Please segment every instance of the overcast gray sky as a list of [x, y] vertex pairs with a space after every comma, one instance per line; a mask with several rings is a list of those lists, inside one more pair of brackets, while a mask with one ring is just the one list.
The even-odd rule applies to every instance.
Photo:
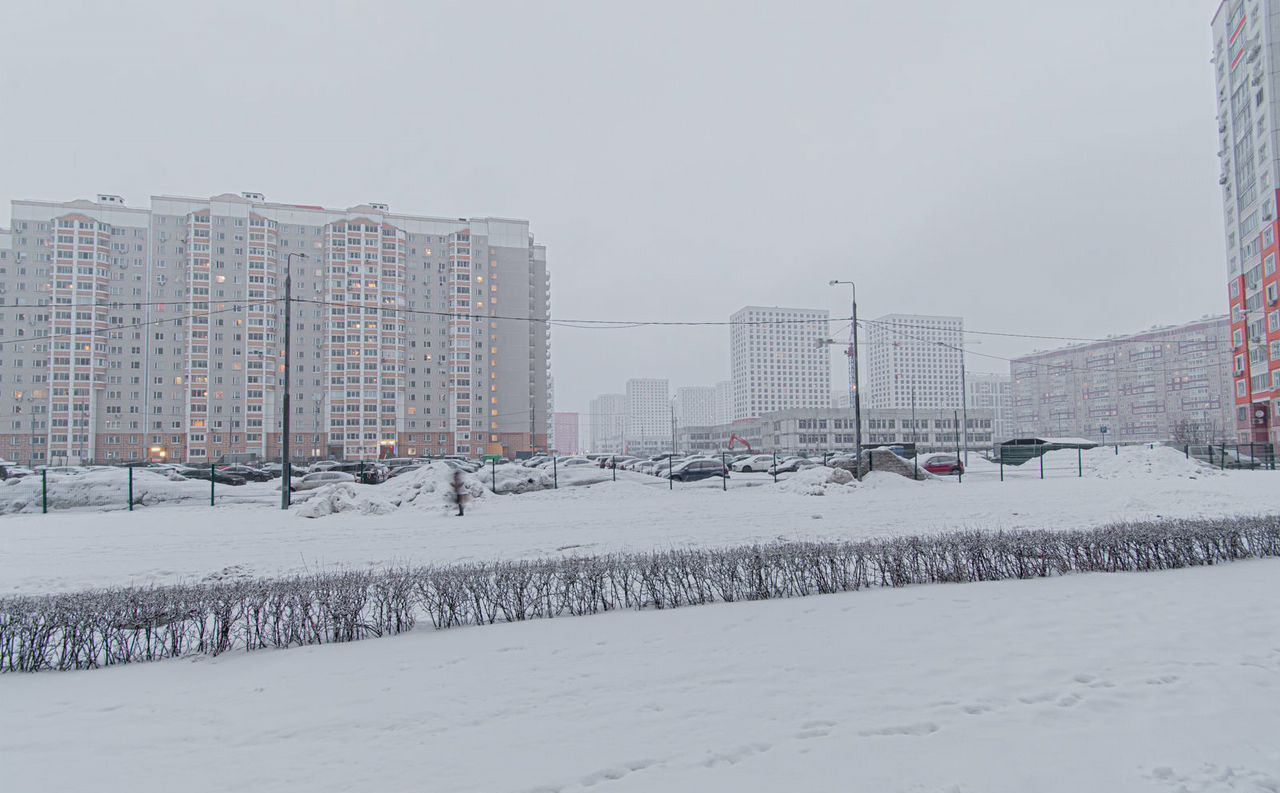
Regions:
[[[747, 303], [817, 307], [847, 316], [846, 293], [826, 286], [830, 278], [855, 279], [866, 317], [892, 312], [958, 314], [975, 330], [1093, 336], [1191, 319], [1226, 310], [1210, 49], [1211, 0], [1080, 0], [1055, 4], [1007, 0], [895, 2], [484, 2], [19, 3], [4, 8], [5, 48], [0, 51], [0, 226], [12, 198], [72, 199], [112, 191], [143, 207], [151, 194], [260, 191], [270, 200], [337, 206], [382, 200], [399, 212], [526, 217], [549, 252], [555, 317], [720, 320]], [[676, 386], [728, 378], [728, 329], [553, 330], [557, 410], [585, 410], [591, 396], [617, 391], [630, 376], [668, 376]], [[1009, 356], [1053, 344], [987, 337], [977, 352]], [[1007, 363], [974, 355], [972, 370], [1007, 371]]]

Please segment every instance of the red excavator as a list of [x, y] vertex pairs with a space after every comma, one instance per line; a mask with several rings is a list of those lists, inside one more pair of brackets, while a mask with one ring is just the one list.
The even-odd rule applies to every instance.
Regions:
[[732, 434], [728, 442], [728, 450], [733, 451], [736, 442], [744, 446], [748, 452], [754, 452], [753, 448], [746, 440], [735, 434]]

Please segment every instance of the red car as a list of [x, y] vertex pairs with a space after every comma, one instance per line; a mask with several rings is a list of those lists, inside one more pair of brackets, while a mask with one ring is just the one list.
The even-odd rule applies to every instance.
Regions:
[[923, 468], [931, 474], [940, 475], [959, 475], [964, 473], [964, 468], [963, 464], [958, 457], [951, 455], [937, 455], [927, 459], [923, 464]]

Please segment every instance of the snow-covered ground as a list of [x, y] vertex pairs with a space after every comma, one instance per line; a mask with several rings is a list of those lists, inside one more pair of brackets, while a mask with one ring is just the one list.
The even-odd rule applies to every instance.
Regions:
[[[326, 566], [367, 566], [518, 558], [697, 545], [733, 545], [787, 538], [850, 538], [954, 529], [1073, 528], [1163, 516], [1210, 516], [1280, 512], [1280, 471], [1212, 471], [1170, 450], [1123, 450], [1119, 458], [1110, 450], [1091, 451], [1084, 478], [1064, 475], [1038, 480], [1038, 468], [1025, 467], [1001, 482], [975, 460], [963, 484], [950, 477], [918, 482], [877, 471], [861, 483], [800, 486], [809, 472], [775, 485], [767, 475], [734, 475], [726, 493], [717, 479], [668, 487], [667, 480], [621, 471], [617, 482], [599, 468], [560, 474], [561, 489], [478, 498], [459, 519], [438, 490], [380, 514], [349, 512], [308, 519], [306, 501], [290, 513], [273, 508], [279, 493], [270, 491], [257, 502], [177, 505], [94, 513], [68, 511], [0, 516], [0, 593], [40, 593], [89, 587], [205, 579], [210, 576], [267, 576]], [[398, 479], [384, 485], [355, 488], [382, 503], [407, 498], [414, 488]], [[208, 483], [177, 483], [206, 488]]]
[[0, 688], [11, 728], [0, 732], [4, 787], [11, 790], [182, 791], [473, 791], [483, 793], [663, 791], [667, 793], [829, 790], [918, 793], [1135, 792], [1259, 793], [1280, 787], [1280, 561], [1265, 560], [1160, 573], [1079, 575], [1055, 579], [933, 586], [458, 629], [346, 644], [160, 662], [87, 672], [4, 676]]

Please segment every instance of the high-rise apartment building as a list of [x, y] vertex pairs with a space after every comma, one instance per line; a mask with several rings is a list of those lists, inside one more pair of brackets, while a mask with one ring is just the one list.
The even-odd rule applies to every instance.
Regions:
[[917, 408], [960, 409], [963, 398], [961, 356], [964, 342], [963, 319], [959, 317], [901, 314], [890, 314], [866, 323], [866, 380], [863, 390], [864, 406], [875, 408], [909, 408], [914, 403]]
[[748, 306], [731, 315], [731, 369], [735, 420], [760, 416], [765, 413], [795, 408], [826, 408], [830, 403], [830, 357], [828, 347], [821, 342], [828, 336], [829, 312], [825, 310]]
[[[1133, 442], [1220, 443], [1233, 438], [1231, 330], [1227, 316], [1223, 316], [1019, 357], [1011, 361], [1013, 401], [1017, 436], [1078, 436], [1102, 442]], [[1235, 353], [1236, 368], [1242, 366], [1239, 353]]]
[[589, 405], [590, 445], [588, 451], [595, 453], [620, 453], [624, 451], [627, 420], [627, 398], [625, 394], [603, 394], [592, 400]]
[[1225, 240], [1232, 346], [1234, 359], [1231, 440], [1246, 442], [1280, 442], [1280, 292], [1280, 276], [1277, 272], [1277, 176], [1280, 172], [1280, 141], [1275, 124], [1280, 98], [1275, 91], [1280, 85], [1276, 47], [1280, 42], [1280, 3], [1275, 0], [1223, 0], [1212, 20], [1214, 69]]
[[991, 412], [993, 421], [992, 434], [997, 442], [1013, 438], [1016, 430], [1013, 407], [1011, 376], [1005, 373], [966, 372], [967, 405], [970, 411], [977, 410], [986, 410]]
[[452, 219], [395, 214], [384, 204], [365, 204], [342, 210], [267, 202], [261, 194], [244, 193], [202, 198], [154, 196], [149, 208], [128, 207], [117, 195], [69, 202], [14, 201], [11, 232], [0, 237], [0, 332], [8, 343], [0, 363], [0, 381], [13, 421], [0, 428], [0, 456], [38, 462], [163, 459], [195, 462], [278, 457], [281, 448], [284, 296], [287, 275], [292, 281], [291, 433], [294, 457], [364, 459], [398, 455], [512, 453], [546, 447], [549, 425], [549, 285], [544, 246], [534, 243], [526, 221], [490, 218]]
[[711, 425], [715, 423], [716, 409], [716, 386], [687, 386], [676, 389], [673, 401], [674, 414], [678, 427]]
[[669, 398], [669, 384], [667, 379], [649, 378], [637, 378], [626, 381], [627, 416], [625, 430], [625, 452], [632, 454], [653, 454], [670, 450], [672, 442], [671, 405]]
[[554, 412], [554, 417], [552, 446], [559, 455], [572, 455], [581, 453], [579, 429], [579, 414], [575, 412]]

